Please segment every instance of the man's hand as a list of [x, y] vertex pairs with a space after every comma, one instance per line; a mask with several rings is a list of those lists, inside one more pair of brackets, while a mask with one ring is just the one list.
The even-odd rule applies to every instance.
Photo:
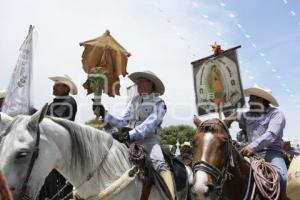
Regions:
[[103, 120], [104, 120], [105, 116], [105, 107], [101, 104], [99, 109], [99, 113]]
[[248, 145], [244, 147], [240, 150], [240, 152], [242, 155], [243, 156], [249, 157], [250, 156], [254, 155], [254, 151], [251, 149], [249, 145]]
[[129, 132], [127, 131], [122, 132], [113, 134], [113, 137], [117, 140], [122, 143], [124, 143], [131, 140], [130, 139]]
[[102, 104], [96, 105], [95, 106], [95, 102], [93, 105], [93, 109], [94, 113], [98, 116], [101, 116], [104, 121], [105, 115], [105, 108]]

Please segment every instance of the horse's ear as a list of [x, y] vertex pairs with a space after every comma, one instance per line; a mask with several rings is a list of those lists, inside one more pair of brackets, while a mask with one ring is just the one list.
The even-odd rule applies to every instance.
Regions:
[[28, 125], [32, 128], [35, 129], [38, 127], [39, 123], [43, 120], [45, 115], [46, 115], [48, 108], [48, 103], [47, 103], [42, 107], [43, 108], [32, 115]]
[[194, 115], [193, 121], [197, 128], [198, 127], [199, 127], [201, 123], [201, 121], [198, 116]]
[[1, 112], [0, 113], [0, 133], [3, 129], [4, 131], [8, 126], [13, 120], [14, 119], [5, 113]]
[[233, 121], [234, 122], [237, 118], [237, 112], [232, 112], [231, 114], [227, 114], [226, 118], [222, 121], [226, 124], [226, 125], [229, 129], [230, 127]]

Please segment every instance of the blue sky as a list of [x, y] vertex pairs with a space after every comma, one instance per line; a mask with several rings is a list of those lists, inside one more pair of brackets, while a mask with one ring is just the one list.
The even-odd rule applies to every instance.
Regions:
[[[81, 67], [81, 55], [83, 48], [79, 46], [79, 42], [97, 37], [109, 29], [111, 33], [132, 55], [129, 59], [128, 72], [148, 69], [158, 74], [164, 82], [166, 87], [165, 99], [169, 109], [165, 119], [164, 125], [178, 124], [192, 124], [192, 117], [195, 112], [195, 104], [191, 62], [211, 54], [210, 45], [217, 41], [225, 49], [239, 45], [243, 47], [238, 51], [242, 76], [243, 86], [248, 87], [256, 83], [271, 88], [287, 118], [287, 126], [285, 130], [285, 136], [291, 138], [296, 137], [300, 139], [297, 126], [300, 107], [300, 101], [298, 77], [300, 73], [298, 56], [300, 43], [300, 2], [296, 0], [282, 0], [264, 1], [254, 0], [248, 1], [226, 0], [167, 0], [153, 1], [131, 0], [87, 0], [83, 1], [59, 0], [46, 1], [30, 0], [0, 0], [0, 89], [5, 89], [18, 56], [18, 49], [26, 35], [29, 24], [36, 25], [36, 39], [34, 65], [34, 101], [37, 108], [41, 107], [45, 102], [51, 101], [51, 90], [52, 84], [46, 77], [58, 74], [68, 74], [78, 83], [79, 95], [75, 97], [79, 105], [77, 121], [82, 123], [92, 117], [90, 96], [85, 96], [85, 92], [81, 86], [86, 77]], [[126, 104], [126, 87], [132, 83], [126, 78], [121, 78], [121, 96], [113, 99], [104, 95], [103, 102], [110, 111], [115, 114], [119, 114]]]

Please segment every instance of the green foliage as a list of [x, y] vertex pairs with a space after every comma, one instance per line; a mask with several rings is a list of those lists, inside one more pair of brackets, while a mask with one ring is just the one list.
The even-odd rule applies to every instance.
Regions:
[[90, 120], [86, 122], [85, 123], [85, 124], [93, 127], [100, 130], [104, 130], [103, 129], [106, 124], [106, 123], [101, 120], [95, 119], [91, 119], [93, 120]]
[[175, 125], [177, 126], [172, 125], [170, 126], [169, 126], [162, 128], [160, 133], [161, 139], [161, 143], [164, 144], [170, 144], [175, 145], [178, 138], [179, 143], [181, 144], [185, 142], [185, 141], [192, 142], [192, 138], [196, 131], [196, 129], [191, 126], [187, 125]]

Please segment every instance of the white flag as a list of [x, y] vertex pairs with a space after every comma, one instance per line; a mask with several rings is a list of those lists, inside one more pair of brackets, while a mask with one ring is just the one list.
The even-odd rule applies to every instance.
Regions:
[[4, 112], [11, 116], [15, 116], [19, 114], [29, 114], [31, 106], [30, 95], [31, 81], [32, 59], [32, 40], [33, 26], [30, 26], [28, 34], [20, 49], [20, 54], [18, 58], [17, 63], [14, 69], [7, 91], [7, 95], [5, 98], [2, 108], [2, 112]]

